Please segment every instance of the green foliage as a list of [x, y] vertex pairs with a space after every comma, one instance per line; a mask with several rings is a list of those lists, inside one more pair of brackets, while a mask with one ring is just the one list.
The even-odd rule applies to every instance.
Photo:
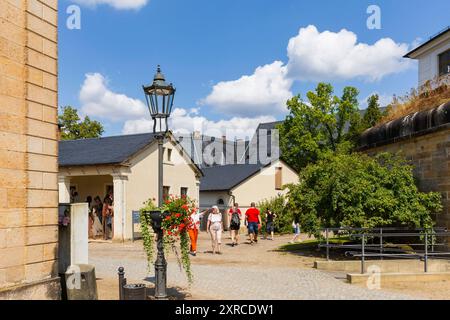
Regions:
[[189, 252], [190, 244], [190, 239], [187, 232], [182, 232], [180, 235], [180, 240], [181, 260], [181, 264], [183, 267], [185, 271], [189, 284], [192, 284], [193, 280], [193, 274], [191, 268], [190, 255], [189, 257], [190, 251]]
[[438, 213], [442, 210], [441, 195], [433, 192], [427, 193], [419, 192], [416, 186], [411, 166], [400, 157], [386, 153], [380, 154], [373, 158], [363, 154], [356, 153], [351, 155], [343, 154], [330, 155], [314, 164], [308, 165], [300, 174], [299, 184], [289, 186], [287, 210], [297, 216], [304, 231], [319, 236], [320, 229], [326, 227], [363, 227], [368, 228], [388, 226], [417, 227], [431, 228], [433, 224], [431, 213]]
[[309, 103], [302, 100], [300, 96], [294, 97], [286, 103], [290, 112], [282, 124], [278, 126], [280, 133], [280, 146], [283, 159], [291, 166], [298, 171], [310, 163], [313, 163], [325, 157], [327, 154], [339, 152], [347, 152], [351, 150], [352, 144], [349, 135], [345, 133], [345, 128], [352, 120], [356, 123], [359, 117], [357, 97], [359, 93], [357, 89], [353, 87], [348, 87], [344, 88], [342, 96], [338, 97], [333, 94], [333, 88], [331, 84], [319, 83], [315, 90], [307, 93]]
[[[177, 258], [178, 263], [185, 271], [189, 283], [193, 283], [193, 275], [191, 270], [190, 255], [190, 241], [188, 235], [188, 229], [191, 227], [192, 223], [191, 215], [195, 213], [197, 210], [195, 202], [188, 197], [184, 196], [181, 197], [171, 196], [166, 199], [162, 209], [163, 212], [167, 212], [170, 214], [162, 221], [162, 226], [164, 233], [164, 238], [170, 245]], [[181, 258], [180, 260], [178, 252], [175, 244], [178, 240], [180, 244]]]
[[[150, 265], [153, 263], [155, 240], [157, 240], [154, 234], [150, 232], [151, 220], [143, 213], [158, 210], [162, 212], [168, 212], [169, 214], [162, 222], [161, 226], [163, 230], [163, 243], [164, 251], [167, 255], [169, 247], [171, 248], [176, 257], [179, 266], [183, 268], [186, 274], [189, 283], [193, 283], [193, 274], [191, 268], [190, 255], [190, 240], [188, 234], [188, 229], [192, 224], [191, 214], [195, 213], [197, 209], [194, 201], [187, 197], [178, 197], [170, 196], [165, 202], [162, 208], [157, 208], [153, 201], [149, 199], [140, 210], [141, 233], [142, 233], [144, 248], [147, 258], [148, 269], [150, 273]], [[179, 241], [181, 256], [176, 245]]]
[[292, 223], [294, 219], [293, 215], [290, 211], [286, 210], [286, 198], [283, 196], [279, 196], [273, 198], [261, 201], [257, 205], [261, 212], [261, 216], [263, 223], [262, 227], [264, 231], [266, 227], [266, 210], [269, 209], [277, 215], [274, 224], [275, 232], [280, 233], [292, 233]]
[[367, 99], [368, 107], [366, 111], [362, 120], [363, 125], [365, 130], [372, 127], [379, 123], [381, 119], [384, 115], [381, 111], [379, 104], [379, 95], [375, 94], [371, 96]]
[[155, 238], [153, 234], [150, 229], [150, 223], [149, 218], [146, 217], [145, 212], [153, 211], [158, 209], [151, 199], [150, 199], [144, 202], [144, 206], [140, 209], [140, 220], [141, 232], [143, 240], [144, 251], [146, 252], [147, 260], [148, 272], [151, 272], [151, 267], [150, 267], [153, 262], [154, 250], [154, 244]]
[[93, 121], [87, 116], [81, 121], [76, 109], [70, 106], [65, 106], [62, 111], [58, 118], [61, 129], [61, 140], [71, 140], [93, 138], [97, 138], [102, 135], [104, 131], [103, 127], [101, 123], [97, 121]]

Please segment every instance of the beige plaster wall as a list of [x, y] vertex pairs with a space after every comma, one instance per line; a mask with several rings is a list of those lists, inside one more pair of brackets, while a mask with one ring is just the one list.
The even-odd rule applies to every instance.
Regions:
[[113, 180], [111, 175], [99, 175], [97, 176], [82, 176], [72, 177], [70, 183], [71, 187], [73, 185], [77, 187], [77, 190], [79, 194], [79, 201], [84, 202], [88, 196], [91, 196], [93, 200], [97, 195], [103, 200], [106, 194], [106, 185], [113, 185]]
[[257, 202], [275, 197], [281, 194], [285, 194], [287, 190], [275, 190], [275, 167], [282, 167], [282, 184], [297, 183], [298, 181], [298, 174], [294, 171], [282, 161], [277, 161], [270, 166], [264, 169], [256, 175], [237, 186], [231, 191], [235, 197], [235, 201], [239, 203], [240, 207], [245, 208], [250, 207], [251, 202]]
[[[150, 198], [157, 200], [158, 196], [158, 192], [157, 188], [158, 184], [158, 155], [157, 144], [155, 143], [142, 151], [131, 159], [126, 190], [126, 220], [125, 225], [131, 225], [132, 219], [132, 211], [141, 209], [144, 201]], [[187, 160], [182, 156], [171, 141], [167, 141], [164, 145], [165, 149], [172, 148], [171, 162], [167, 162], [167, 150], [164, 155], [164, 185], [170, 187], [170, 194], [180, 196], [180, 187], [188, 187], [188, 196], [193, 199], [198, 203], [199, 198], [198, 187], [198, 179], [195, 172], [189, 165]], [[131, 239], [131, 228], [126, 231], [126, 239]]]

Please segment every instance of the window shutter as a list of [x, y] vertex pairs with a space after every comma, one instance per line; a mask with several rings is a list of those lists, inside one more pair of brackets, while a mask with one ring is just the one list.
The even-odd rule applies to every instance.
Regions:
[[275, 170], [275, 189], [277, 190], [281, 190], [282, 188], [282, 167], [276, 167]]

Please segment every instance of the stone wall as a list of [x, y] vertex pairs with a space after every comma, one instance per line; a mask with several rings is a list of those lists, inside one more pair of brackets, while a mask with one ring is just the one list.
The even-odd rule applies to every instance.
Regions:
[[450, 228], [450, 123], [424, 133], [401, 138], [394, 142], [381, 145], [363, 150], [369, 154], [374, 154], [382, 152], [400, 153], [410, 160], [415, 167], [415, 175], [419, 183], [419, 188], [423, 191], [436, 191], [442, 193], [442, 202], [444, 206], [443, 212], [435, 217], [438, 226]]
[[57, 185], [57, 15], [57, 0], [0, 0], [0, 298], [16, 299], [25, 298], [42, 299], [59, 297], [59, 284], [57, 276], [58, 202]]

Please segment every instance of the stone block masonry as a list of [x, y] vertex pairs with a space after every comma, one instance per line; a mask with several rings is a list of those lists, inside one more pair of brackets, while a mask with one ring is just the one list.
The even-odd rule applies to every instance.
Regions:
[[57, 46], [57, 0], [0, 0], [0, 299], [58, 299], [60, 294], [57, 264], [58, 219], [57, 168]]
[[450, 228], [450, 124], [439, 127], [439, 130], [435, 130], [429, 133], [417, 136], [412, 136], [395, 142], [364, 150], [369, 154], [374, 154], [382, 152], [400, 153], [412, 162], [415, 168], [414, 174], [418, 181], [420, 190], [425, 192], [434, 191], [442, 193], [442, 203], [444, 207], [442, 213], [435, 216], [435, 221], [437, 222], [437, 226]]

